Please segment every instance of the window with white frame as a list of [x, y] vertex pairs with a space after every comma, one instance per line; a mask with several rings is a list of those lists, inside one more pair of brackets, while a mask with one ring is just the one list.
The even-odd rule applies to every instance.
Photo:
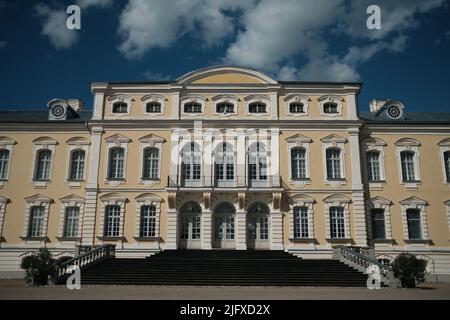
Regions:
[[417, 180], [416, 178], [415, 167], [415, 155], [413, 151], [402, 151], [400, 154], [401, 161], [402, 177], [403, 181], [408, 182], [413, 182]]
[[104, 229], [104, 236], [107, 237], [118, 237], [120, 236], [121, 218], [121, 209], [119, 205], [109, 205], [105, 206]]
[[221, 102], [216, 104], [216, 113], [223, 114], [233, 114], [235, 113], [234, 104], [230, 102]]
[[341, 166], [341, 150], [338, 148], [331, 147], [333, 148], [327, 148], [326, 151], [326, 159], [327, 179], [329, 180], [338, 179], [342, 179]]
[[301, 102], [291, 102], [289, 105], [289, 112], [292, 113], [305, 113], [305, 111], [304, 104]]
[[338, 105], [336, 103], [328, 102], [323, 105], [323, 112], [326, 114], [337, 114], [339, 113], [338, 109]]
[[330, 222], [330, 232], [331, 238], [345, 238], [345, 225], [344, 208], [342, 207], [336, 207], [334, 206], [329, 208]]
[[49, 180], [50, 178], [50, 174], [52, 158], [52, 151], [48, 149], [43, 149], [36, 152], [36, 167], [34, 176], [34, 180]]
[[78, 236], [79, 225], [80, 213], [80, 208], [77, 206], [69, 206], [65, 208], [65, 213], [64, 226], [63, 237], [73, 238]]
[[367, 174], [369, 182], [378, 181], [382, 180], [381, 179], [380, 170], [380, 152], [378, 151], [373, 150], [366, 152], [366, 154]]
[[308, 208], [303, 206], [302, 207], [298, 206], [293, 207], [294, 215], [294, 235], [295, 239], [309, 238], [309, 229], [308, 212]]
[[442, 165], [443, 182], [449, 185], [450, 187], [450, 138], [447, 138], [442, 140], [438, 143]]
[[184, 104], [184, 113], [202, 113], [202, 106], [200, 103], [196, 102], [188, 102]]
[[226, 143], [222, 143], [217, 146], [215, 154], [215, 179], [218, 181], [227, 181], [234, 180], [234, 152], [233, 148], [230, 144]]
[[248, 171], [249, 173], [249, 177], [251, 181], [268, 181], [268, 166], [267, 153], [266, 148], [264, 144], [260, 142], [256, 142], [251, 144], [249, 148], [249, 167]]
[[406, 210], [406, 214], [408, 231], [408, 239], [412, 240], [417, 239], [422, 239], [421, 220], [420, 210], [418, 209], [413, 209], [411, 208]]
[[32, 206], [30, 209], [29, 216], [29, 220], [28, 231], [27, 236], [31, 238], [36, 237], [42, 237], [43, 235], [44, 223], [45, 207], [43, 206]]
[[156, 207], [153, 205], [142, 205], [140, 209], [141, 210], [140, 215], [140, 221], [139, 236], [142, 237], [155, 237], [156, 235]]
[[325, 95], [327, 96], [323, 96], [318, 99], [320, 105], [320, 109], [321, 115], [330, 116], [338, 116], [342, 115], [343, 104], [344, 100], [343, 97], [335, 95]]
[[301, 147], [296, 147], [291, 149], [291, 176], [293, 180], [307, 179], [308, 178], [307, 174], [306, 161], [306, 149]]
[[160, 103], [156, 101], [154, 101], [146, 103], [146, 113], [161, 113], [162, 111], [161, 103]]
[[160, 163], [159, 149], [155, 147], [149, 147], [144, 149], [143, 154], [143, 170], [142, 179], [158, 179], [159, 177], [159, 161]]
[[69, 179], [73, 181], [79, 180], [83, 180], [84, 178], [85, 156], [85, 151], [80, 149], [71, 152], [70, 169], [70, 174]]
[[200, 148], [197, 143], [192, 142], [185, 145], [183, 149], [182, 162], [182, 177], [184, 181], [200, 180], [201, 172], [201, 152]]
[[385, 210], [380, 208], [372, 208], [370, 212], [371, 217], [372, 239], [386, 239], [385, 217]]
[[267, 113], [267, 104], [263, 102], [259, 101], [255, 101], [255, 102], [250, 103], [248, 107], [249, 113]]
[[119, 147], [114, 147], [116, 148], [111, 148], [109, 151], [109, 165], [108, 178], [111, 179], [124, 179], [124, 168], [125, 152], [123, 148]]
[[444, 164], [444, 168], [446, 180], [448, 182], [450, 182], [450, 151], [445, 151], [443, 154]]
[[6, 149], [0, 149], [0, 180], [6, 180], [8, 176], [9, 163], [10, 159], [10, 151]]
[[293, 95], [289, 95], [284, 98], [286, 110], [286, 115], [299, 116], [306, 116], [308, 113], [309, 104], [310, 98], [306, 96], [299, 94], [291, 94]]
[[121, 101], [113, 103], [112, 108], [112, 113], [119, 114], [128, 113], [128, 105], [126, 102]]

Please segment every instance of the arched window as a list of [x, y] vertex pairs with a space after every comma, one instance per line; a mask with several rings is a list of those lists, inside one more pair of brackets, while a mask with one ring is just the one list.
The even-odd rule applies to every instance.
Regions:
[[379, 181], [381, 180], [380, 171], [380, 152], [378, 151], [368, 151], [366, 154], [367, 166], [367, 170], [368, 180], [371, 181]]
[[125, 102], [115, 102], [113, 105], [112, 112], [115, 113], [127, 113], [128, 111], [128, 104]]
[[189, 201], [182, 206], [180, 210], [180, 240], [199, 240], [201, 236], [201, 208], [197, 202]]
[[416, 181], [415, 170], [415, 153], [412, 151], [402, 151], [400, 154], [401, 159], [401, 163], [402, 175], [403, 181], [407, 182], [412, 181]]
[[304, 113], [304, 104], [300, 102], [291, 102], [289, 105], [289, 109], [290, 113]]
[[326, 114], [335, 114], [339, 113], [338, 106], [336, 103], [330, 102], [328, 102], [323, 105], [323, 112]]
[[217, 104], [216, 105], [216, 113], [226, 114], [230, 113], [234, 113], [234, 104], [229, 102], [221, 102]]
[[195, 143], [189, 143], [183, 148], [182, 165], [182, 177], [185, 183], [194, 180], [200, 180], [201, 170], [201, 151], [199, 146]]
[[123, 148], [117, 147], [119, 148], [111, 148], [109, 152], [109, 174], [108, 178], [111, 179], [123, 179], [124, 177], [124, 156], [125, 152]]
[[329, 180], [338, 179], [342, 179], [341, 166], [341, 150], [338, 148], [328, 148], [326, 151], [327, 176], [328, 181]]
[[298, 179], [306, 179], [307, 177], [306, 162], [306, 150], [303, 148], [295, 148], [291, 149], [291, 176], [293, 180]]
[[142, 178], [145, 179], [158, 179], [159, 177], [159, 149], [154, 147], [144, 148], [143, 163], [143, 173]]
[[161, 103], [160, 103], [156, 101], [151, 101], [153, 102], [148, 102], [146, 105], [146, 112], [149, 113], [161, 113]]
[[215, 160], [215, 178], [219, 181], [234, 180], [234, 156], [233, 147], [229, 144], [225, 143], [221, 143], [216, 149]]
[[120, 236], [120, 220], [121, 216], [120, 211], [121, 209], [119, 205], [107, 205], [105, 208], [104, 230], [104, 236], [107, 237], [116, 237]]
[[257, 101], [249, 104], [249, 113], [264, 113], [268, 112], [266, 111], [267, 106], [265, 103], [258, 101]]
[[85, 156], [85, 151], [83, 150], [75, 150], [71, 153], [70, 170], [70, 180], [83, 180], [84, 176]]
[[202, 106], [200, 103], [196, 102], [188, 102], [184, 104], [184, 112], [187, 113], [202, 113]]
[[268, 168], [267, 161], [267, 156], [266, 149], [264, 144], [260, 142], [256, 142], [251, 145], [249, 149], [249, 177], [251, 181], [267, 181], [268, 177], [267, 168]]
[[6, 180], [8, 176], [8, 172], [9, 162], [10, 153], [9, 150], [5, 149], [1, 149], [3, 150], [0, 150], [0, 180]]
[[296, 239], [307, 238], [309, 237], [309, 228], [308, 213], [308, 209], [307, 207], [303, 207], [295, 206], [293, 210], [294, 212], [294, 236]]
[[155, 237], [156, 223], [156, 210], [155, 206], [151, 205], [143, 205], [142, 207], [141, 205], [140, 227], [140, 234], [139, 232], [140, 237]]
[[443, 153], [444, 159], [445, 171], [446, 177], [446, 181], [449, 182], [450, 182], [450, 151], [447, 151]]
[[64, 229], [63, 236], [66, 237], [78, 237], [79, 221], [80, 208], [75, 206], [73, 207], [67, 207], [65, 210]]
[[35, 180], [49, 180], [50, 178], [51, 162], [52, 153], [49, 149], [45, 149], [43, 150], [39, 150], [37, 153], [37, 159], [35, 174]]
[[30, 213], [28, 231], [27, 236], [30, 237], [39, 237], [43, 236], [44, 218], [45, 210], [44, 206], [34, 206], [30, 208]]
[[248, 210], [247, 223], [247, 236], [249, 240], [269, 240], [269, 210], [265, 204], [257, 202], [250, 206]]

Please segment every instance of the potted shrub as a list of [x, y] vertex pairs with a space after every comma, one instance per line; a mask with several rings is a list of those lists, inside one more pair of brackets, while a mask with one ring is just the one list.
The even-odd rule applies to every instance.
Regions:
[[37, 253], [24, 257], [21, 262], [21, 268], [25, 270], [26, 274], [25, 278], [27, 282], [37, 286], [42, 285], [47, 285], [49, 277], [53, 277], [56, 273], [56, 265], [55, 260], [50, 252], [47, 248], [40, 248], [38, 253]]
[[415, 288], [417, 283], [425, 282], [425, 280], [427, 261], [422, 259], [418, 259], [414, 254], [406, 253], [402, 253], [394, 259], [391, 265], [393, 269], [394, 275], [396, 278], [400, 279], [401, 285], [404, 288]]

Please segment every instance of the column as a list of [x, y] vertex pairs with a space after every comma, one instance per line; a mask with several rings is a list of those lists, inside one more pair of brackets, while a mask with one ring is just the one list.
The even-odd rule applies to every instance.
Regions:
[[180, 94], [180, 92], [173, 92], [172, 95], [172, 111], [171, 118], [174, 119], [179, 119], [179, 111], [180, 105], [179, 107], [180, 98], [179, 100]]
[[271, 222], [271, 250], [283, 250], [283, 233], [282, 212], [278, 209], [272, 209], [270, 214]]
[[247, 249], [246, 240], [246, 212], [242, 210], [240, 210], [236, 212], [235, 230], [236, 232], [236, 249], [239, 250], [245, 250]]
[[271, 111], [271, 119], [273, 120], [277, 120], [278, 118], [278, 97], [277, 92], [272, 92], [270, 93]]
[[104, 108], [104, 100], [105, 96], [104, 92], [107, 88], [107, 83], [94, 83], [91, 90], [94, 95], [94, 100], [92, 120], [100, 120], [103, 118]]
[[93, 245], [95, 236], [95, 227], [97, 206], [98, 186], [98, 182], [100, 158], [101, 140], [103, 131], [103, 127], [92, 127], [91, 130], [92, 133], [91, 138], [91, 146], [89, 154], [89, 168], [86, 191], [85, 198], [85, 203], [82, 226], [82, 236], [81, 245]]
[[245, 174], [246, 168], [246, 152], [247, 148], [246, 144], [245, 133], [243, 129], [238, 129], [237, 136], [237, 143], [236, 147], [237, 157], [237, 172], [236, 170], [237, 178], [237, 186], [245, 186], [246, 182], [246, 178]]
[[359, 143], [359, 129], [355, 128], [348, 131], [349, 132], [350, 152], [352, 188], [353, 189], [352, 196], [352, 203], [354, 222], [354, 240], [357, 246], [367, 246], [367, 232], [365, 215], [364, 193], [361, 174], [361, 161]]
[[173, 208], [169, 208], [168, 210], [167, 208], [167, 240], [165, 249], [168, 250], [176, 250], [177, 248], [178, 224], [178, 216], [177, 209]]
[[271, 186], [274, 187], [280, 187], [280, 173], [279, 168], [280, 166], [279, 161], [280, 163], [279, 152], [279, 130], [280, 129], [276, 128], [275, 129], [271, 129], [271, 135], [270, 146], [271, 150], [270, 164], [272, 181]]
[[204, 250], [211, 250], [212, 248], [212, 234], [211, 230], [212, 222], [212, 214], [210, 209], [205, 209], [202, 211], [201, 220], [201, 249]]

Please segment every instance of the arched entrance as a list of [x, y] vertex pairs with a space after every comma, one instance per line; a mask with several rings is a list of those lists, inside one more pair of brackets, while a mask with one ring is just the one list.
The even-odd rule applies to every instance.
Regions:
[[213, 212], [213, 224], [214, 228], [213, 237], [213, 248], [233, 249], [236, 247], [235, 234], [235, 207], [229, 203], [225, 202], [216, 206]]
[[179, 213], [179, 248], [190, 249], [201, 249], [201, 214], [202, 210], [199, 204], [190, 200], [181, 206]]
[[265, 203], [257, 202], [252, 204], [249, 208], [247, 212], [247, 249], [270, 249], [270, 241], [269, 232], [270, 228], [269, 209]]

